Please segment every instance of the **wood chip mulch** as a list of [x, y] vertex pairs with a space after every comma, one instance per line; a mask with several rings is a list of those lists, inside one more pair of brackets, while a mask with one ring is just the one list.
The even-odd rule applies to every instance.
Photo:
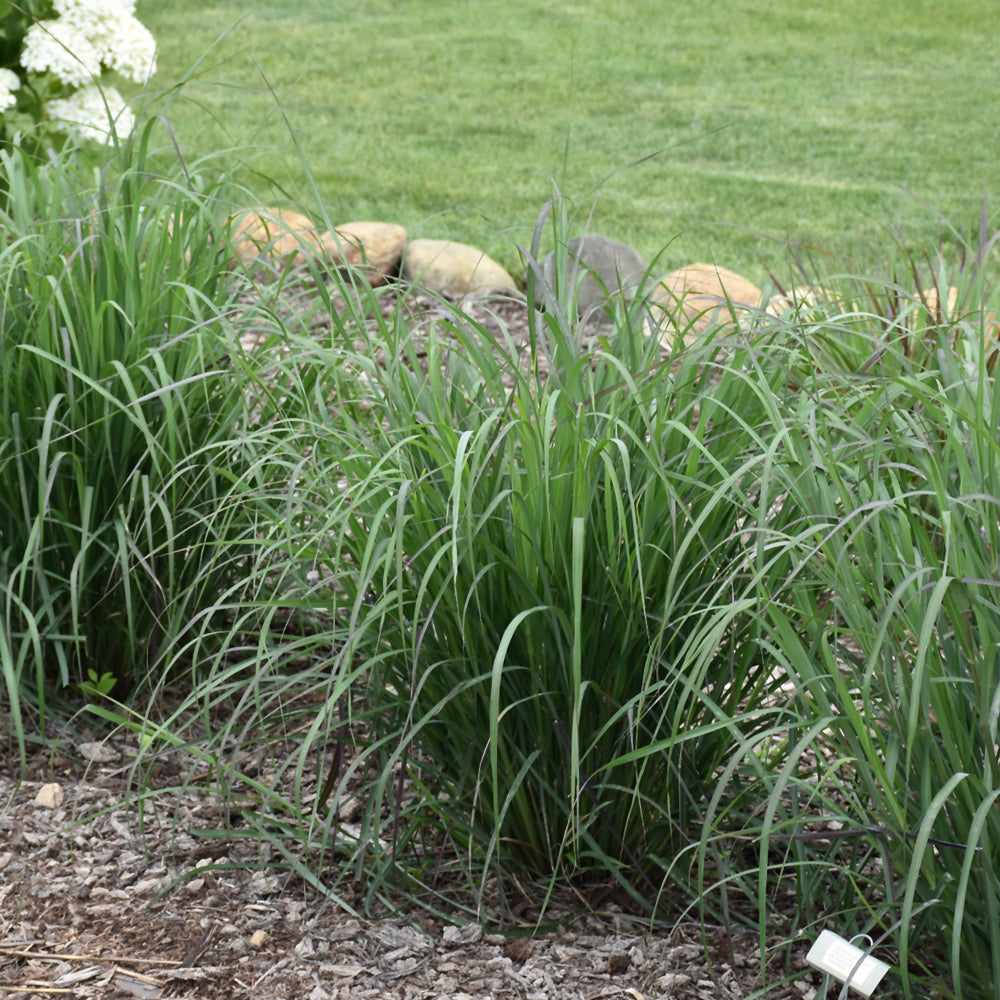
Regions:
[[[0, 750], [0, 996], [97, 998], [126, 997], [201, 1000], [248, 997], [258, 1000], [364, 1000], [368, 998], [495, 998], [499, 1000], [655, 1000], [745, 1000], [761, 991], [760, 946], [756, 934], [686, 923], [667, 932], [611, 906], [571, 917], [566, 907], [556, 929], [500, 935], [476, 922], [449, 923], [413, 906], [379, 914], [350, 913], [323, 899], [278, 864], [272, 846], [228, 835], [217, 804], [206, 790], [170, 780], [140, 807], [126, 761], [131, 750], [122, 736], [90, 741], [67, 738], [30, 756], [26, 780], [18, 782], [19, 762], [12, 746]], [[789, 969], [769, 967], [767, 997], [777, 1000], [812, 1000], [821, 979], [804, 964], [805, 941]], [[188, 830], [216, 830], [218, 838], [192, 837]]]

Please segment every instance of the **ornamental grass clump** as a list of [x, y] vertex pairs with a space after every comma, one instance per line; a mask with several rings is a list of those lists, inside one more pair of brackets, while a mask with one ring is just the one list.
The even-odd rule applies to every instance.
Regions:
[[[365, 797], [367, 824], [390, 842], [380, 862], [425, 884], [452, 871], [482, 888], [493, 874], [537, 880], [612, 876], [647, 910], [673, 902], [673, 887], [689, 883], [705, 806], [736, 747], [765, 738], [780, 717], [772, 658], [762, 647], [762, 610], [789, 572], [785, 535], [799, 517], [773, 467], [789, 432], [777, 401], [786, 373], [734, 338], [726, 363], [712, 361], [716, 344], [663, 364], [656, 344], [644, 339], [640, 306], [622, 307], [598, 352], [585, 348], [565, 309], [532, 319], [530, 358], [520, 360], [502, 324], [498, 335], [442, 303], [442, 318], [421, 338], [400, 322], [383, 322], [368, 344], [363, 360], [372, 388], [372, 407], [316, 440], [317, 457], [342, 484], [345, 518], [338, 540], [337, 618], [345, 626], [344, 664], [364, 657], [370, 748], [379, 768]], [[747, 795], [735, 780], [729, 789], [734, 799]]]
[[[840, 510], [838, 529], [817, 536], [809, 569], [829, 595], [823, 611], [797, 602], [772, 608], [787, 671], [800, 692], [801, 729], [822, 725], [818, 743], [833, 761], [829, 778], [845, 793], [831, 814], [845, 830], [864, 831], [874, 855], [882, 861], [884, 891], [856, 901], [841, 921], [852, 929], [868, 931], [898, 950], [903, 986], [937, 979], [949, 993], [997, 997], [986, 984], [1000, 982], [1000, 811], [1000, 770], [997, 727], [1000, 632], [997, 609], [1000, 526], [997, 429], [1000, 407], [993, 379], [970, 373], [943, 350], [944, 364], [926, 378], [892, 379], [868, 392], [867, 422], [854, 425], [855, 447], [835, 450], [813, 441], [810, 460], [827, 473], [809, 486], [828, 511]], [[826, 626], [800, 631], [791, 623], [821, 618]]]
[[[923, 309], [919, 324], [892, 322], [871, 310], [871, 363], [819, 369], [811, 335], [797, 338], [799, 391], [825, 399], [825, 417], [784, 440], [789, 460], [776, 463], [777, 476], [787, 476], [788, 497], [808, 513], [793, 574], [765, 611], [775, 662], [788, 681], [794, 723], [781, 740], [747, 748], [746, 761], [765, 753], [777, 768], [772, 792], [733, 850], [723, 884], [744, 889], [760, 906], [761, 925], [781, 919], [790, 940], [828, 928], [842, 935], [869, 934], [876, 954], [893, 967], [880, 992], [888, 996], [940, 995], [995, 999], [1000, 981], [1000, 767], [998, 730], [1000, 678], [1000, 505], [1000, 401], [993, 372], [991, 320], [999, 301], [981, 281], [976, 302], [959, 279], [959, 300], [973, 306], [950, 317]], [[898, 301], [916, 303], [919, 291], [869, 279], [869, 289], [895, 287]], [[802, 333], [836, 335], [812, 321]], [[788, 887], [796, 886], [797, 912], [789, 909]]]
[[93, 178], [77, 172], [68, 153], [40, 165], [14, 145], [1, 155], [10, 206], [1, 219], [5, 238], [0, 253], [0, 660], [12, 705], [23, 695], [43, 714], [48, 695], [97, 676], [120, 682], [115, 695], [191, 663], [178, 654], [178, 637], [242, 581], [255, 594], [259, 526], [269, 498], [265, 443], [285, 426], [259, 386], [257, 363], [239, 348], [239, 316], [217, 225], [219, 191], [191, 187], [181, 169], [175, 178], [147, 171], [148, 127], [137, 145], [125, 147]]

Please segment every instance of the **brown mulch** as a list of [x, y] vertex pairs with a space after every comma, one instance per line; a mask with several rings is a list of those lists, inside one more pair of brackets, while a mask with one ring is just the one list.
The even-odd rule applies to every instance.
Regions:
[[[329, 299], [340, 320], [334, 322], [316, 286], [316, 277], [300, 269], [276, 284], [255, 283], [246, 287], [239, 300], [247, 310], [241, 341], [249, 351], [265, 344], [276, 318], [291, 332], [306, 333], [324, 342], [333, 334], [338, 340], [360, 310], [364, 314], [363, 323], [367, 334], [378, 339], [380, 323], [391, 326], [396, 312], [404, 316], [412, 338], [417, 361], [426, 369], [425, 346], [432, 326], [441, 340], [450, 341], [449, 326], [465, 318], [472, 319], [474, 328], [487, 337], [497, 359], [509, 364], [516, 356], [525, 372], [530, 364], [543, 381], [548, 375], [547, 326], [542, 312], [535, 313], [535, 329], [542, 342], [535, 356], [531, 357], [530, 309], [523, 293], [500, 287], [457, 299], [395, 284], [378, 289], [376, 296], [361, 295], [362, 310], [349, 306], [341, 285], [328, 285]], [[600, 349], [601, 340], [616, 331], [610, 315], [597, 308], [577, 322], [572, 332], [579, 341], [581, 353]], [[354, 330], [353, 345], [357, 350], [365, 351], [364, 332]], [[660, 358], [665, 361], [670, 357], [670, 349], [661, 345]], [[267, 307], [258, 320], [256, 310], [263, 301]], [[512, 375], [505, 380], [509, 389]]]
[[[703, 1000], [745, 1000], [761, 990], [759, 938], [751, 932], [686, 923], [670, 930], [657, 929], [612, 905], [573, 917], [558, 901], [549, 912], [565, 919], [516, 935], [494, 934], [477, 922], [449, 923], [416, 906], [376, 915], [349, 912], [320, 897], [280, 864], [272, 846], [228, 833], [212, 794], [164, 775], [166, 787], [145, 799], [141, 815], [127, 762], [131, 749], [123, 736], [99, 742], [65, 736], [55, 748], [37, 750], [29, 760], [27, 779], [19, 784], [17, 755], [8, 747], [0, 776], [0, 995], [27, 997], [253, 998], [257, 1000], [395, 998], [508, 998], [520, 1000], [598, 1000], [604, 998]], [[810, 1000], [821, 981], [803, 962], [804, 947], [797, 953], [791, 975], [782, 968], [768, 972], [769, 999]], [[210, 839], [188, 833], [207, 830], [219, 833]]]

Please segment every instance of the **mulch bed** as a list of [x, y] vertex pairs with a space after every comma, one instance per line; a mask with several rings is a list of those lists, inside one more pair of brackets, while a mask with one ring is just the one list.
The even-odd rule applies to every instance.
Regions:
[[[111, 997], [284, 1000], [288, 998], [516, 998], [520, 1000], [595, 1000], [606, 997], [744, 1000], [761, 990], [759, 938], [753, 933], [685, 923], [667, 932], [606, 903], [599, 912], [586, 912], [579, 896], [554, 902], [544, 930], [495, 935], [478, 922], [449, 923], [416, 906], [367, 914], [336, 907], [283, 868], [272, 846], [227, 832], [220, 806], [210, 793], [163, 773], [163, 789], [144, 788], [141, 810], [128, 762], [135, 749], [120, 735], [98, 742], [85, 733], [33, 752], [25, 782], [15, 780], [20, 765], [12, 746], [2, 755], [0, 798], [0, 993], [25, 997]], [[769, 997], [778, 1000], [811, 1000], [820, 978], [805, 966], [803, 944], [789, 973], [782, 966], [768, 971]]]

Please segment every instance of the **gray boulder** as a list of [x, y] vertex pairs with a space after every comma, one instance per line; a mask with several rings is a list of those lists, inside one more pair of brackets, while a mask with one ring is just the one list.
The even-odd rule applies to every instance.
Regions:
[[[567, 274], [571, 287], [576, 287], [578, 279], [577, 306], [579, 315], [585, 315], [596, 307], [605, 307], [622, 294], [628, 299], [634, 296], [646, 273], [647, 265], [637, 251], [625, 244], [602, 235], [588, 234], [568, 240], [567, 245], [568, 262]], [[556, 256], [554, 252], [547, 255], [542, 262], [542, 272], [549, 289], [555, 289], [556, 273]], [[536, 306], [544, 305], [547, 289], [539, 282], [536, 286]]]

